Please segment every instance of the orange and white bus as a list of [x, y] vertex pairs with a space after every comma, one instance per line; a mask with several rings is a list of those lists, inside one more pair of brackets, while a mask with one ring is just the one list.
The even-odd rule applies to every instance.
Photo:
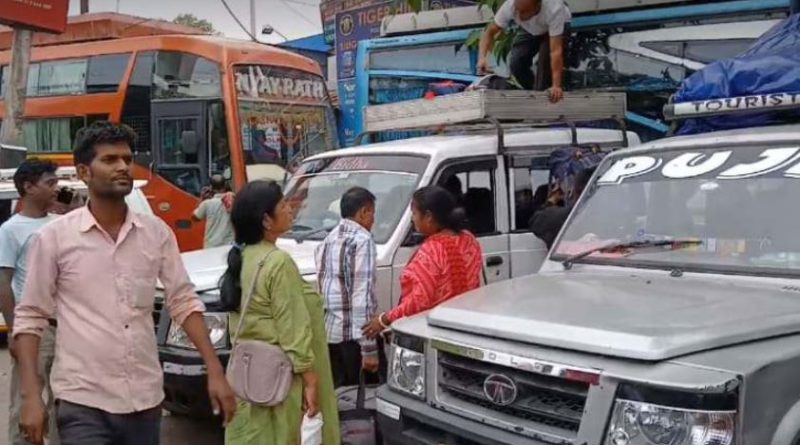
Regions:
[[[24, 141], [29, 156], [49, 157], [64, 166], [72, 163], [71, 150], [77, 130], [93, 121], [105, 119], [130, 125], [138, 135], [135, 151], [135, 177], [149, 181], [144, 191], [154, 211], [174, 229], [182, 251], [200, 249], [203, 242], [203, 224], [192, 221], [191, 216], [199, 202], [201, 190], [213, 174], [224, 174], [235, 190], [250, 180], [265, 178], [282, 179], [288, 165], [305, 156], [337, 148], [338, 143], [333, 112], [319, 65], [309, 59], [268, 45], [204, 35], [161, 35], [42, 46], [33, 48], [25, 108]], [[0, 86], [9, 72], [10, 50], [0, 53]], [[0, 120], [5, 110], [2, 100], [5, 92], [0, 89]]]

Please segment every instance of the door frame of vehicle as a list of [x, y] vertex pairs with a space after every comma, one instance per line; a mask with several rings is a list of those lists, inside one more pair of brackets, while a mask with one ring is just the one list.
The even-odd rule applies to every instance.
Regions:
[[[421, 186], [437, 185], [444, 175], [461, 165], [466, 164], [489, 166], [495, 170], [492, 179], [494, 183], [495, 221], [495, 233], [477, 237], [483, 249], [484, 267], [489, 257], [500, 257], [500, 264], [486, 267], [488, 282], [498, 281], [509, 278], [511, 269], [511, 260], [509, 252], [509, 231], [506, 170], [503, 156], [495, 155], [467, 157], [446, 160], [435, 166], [429, 182], [421, 183]], [[394, 306], [399, 302], [400, 294], [400, 277], [405, 266], [420, 245], [411, 243], [413, 227], [408, 227], [403, 241], [395, 251], [392, 261], [392, 294], [391, 301]]]

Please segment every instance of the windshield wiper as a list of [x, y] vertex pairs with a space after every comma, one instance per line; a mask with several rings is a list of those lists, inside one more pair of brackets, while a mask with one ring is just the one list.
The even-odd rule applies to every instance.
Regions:
[[645, 240], [625, 242], [618, 242], [596, 247], [574, 255], [570, 256], [563, 261], [562, 264], [566, 270], [570, 270], [575, 262], [587, 257], [595, 253], [607, 253], [617, 251], [623, 249], [633, 249], [672, 246], [672, 250], [681, 249], [692, 246], [701, 245], [703, 241], [695, 239], [657, 239], [655, 240]]

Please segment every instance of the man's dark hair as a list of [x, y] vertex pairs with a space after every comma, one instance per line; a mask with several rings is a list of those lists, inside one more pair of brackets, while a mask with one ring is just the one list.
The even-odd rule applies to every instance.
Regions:
[[25, 196], [25, 191], [24, 187], [26, 183], [36, 184], [44, 174], [55, 174], [58, 167], [54, 162], [47, 160], [32, 158], [24, 161], [18, 166], [14, 174], [13, 178], [16, 189], [21, 197]]
[[353, 218], [361, 209], [370, 205], [374, 205], [376, 201], [376, 197], [371, 192], [364, 188], [360, 187], [353, 187], [344, 193], [340, 201], [340, 206], [341, 216], [344, 218]]
[[135, 145], [136, 136], [134, 131], [129, 126], [122, 124], [117, 124], [107, 121], [96, 121], [91, 124], [79, 130], [77, 134], [73, 152], [75, 166], [77, 164], [90, 165], [96, 155], [96, 146], [99, 144], [115, 144], [126, 143], [132, 150]]

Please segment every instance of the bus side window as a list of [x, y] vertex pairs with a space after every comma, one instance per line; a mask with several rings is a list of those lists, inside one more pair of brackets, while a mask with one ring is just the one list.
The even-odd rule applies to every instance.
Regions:
[[[209, 104], [208, 110], [208, 119], [210, 142], [210, 152], [209, 175], [220, 174], [224, 174], [225, 170], [231, 168], [231, 164], [229, 140], [225, 118], [224, 104], [222, 102]], [[233, 178], [228, 178], [230, 182]]]
[[142, 52], [137, 54], [133, 72], [129, 81], [122, 113], [121, 121], [132, 128], [137, 135], [134, 150], [137, 164], [148, 166], [154, 161], [151, 146], [151, 121], [150, 98], [155, 56], [154, 52]]
[[116, 54], [96, 56], [89, 58], [86, 83], [86, 90], [87, 94], [116, 92], [121, 84], [123, 76], [130, 60], [130, 53]]

